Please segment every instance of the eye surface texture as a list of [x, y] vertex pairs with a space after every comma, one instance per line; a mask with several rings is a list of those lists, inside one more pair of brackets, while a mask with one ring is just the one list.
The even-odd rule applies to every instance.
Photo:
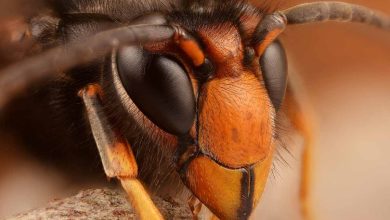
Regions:
[[191, 82], [188, 75], [182, 66], [173, 58], [155, 54], [151, 54], [140, 47], [132, 46], [119, 49], [117, 55], [117, 63], [118, 73], [123, 85], [129, 96], [136, 105], [152, 122], [164, 130], [172, 134], [177, 135], [186, 134], [192, 126], [195, 116], [195, 98]]
[[260, 63], [261, 69], [267, 90], [274, 107], [277, 111], [279, 109], [284, 97], [286, 89], [287, 83], [287, 59], [286, 54], [284, 48], [280, 42], [277, 40], [269, 45], [265, 51], [262, 55], [260, 59]]

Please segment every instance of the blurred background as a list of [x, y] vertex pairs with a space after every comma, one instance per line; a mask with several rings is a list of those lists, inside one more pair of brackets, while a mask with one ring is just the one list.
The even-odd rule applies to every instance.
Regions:
[[[317, 219], [385, 220], [390, 218], [390, 162], [388, 158], [390, 148], [390, 33], [362, 25], [354, 24], [326, 23], [326, 24], [289, 27], [282, 38], [289, 56], [290, 65], [290, 74], [299, 74], [304, 82], [307, 97], [314, 113], [315, 133], [313, 186], [312, 190], [313, 200], [313, 208]], [[293, 150], [293, 157], [286, 156], [289, 160], [290, 167], [281, 166], [282, 172], [268, 185], [270, 193], [266, 194], [266, 200], [258, 210], [258, 217], [271, 210], [275, 213], [264, 219], [289, 219], [298, 218], [296, 213], [290, 208], [296, 206], [296, 185], [300, 154], [299, 150]], [[360, 4], [390, 14], [390, 0], [350, 0], [345, 2]], [[282, 8], [307, 1], [299, 1], [282, 1]]]
[[[390, 38], [390, 33], [375, 28], [357, 24], [326, 23], [322, 24], [289, 27], [281, 38], [289, 56], [290, 74], [299, 74], [305, 87], [304, 91], [312, 109], [315, 135], [312, 196], [315, 219], [330, 220], [381, 220], [390, 219]], [[96, 182], [70, 182], [67, 177], [57, 170], [46, 166], [24, 151], [18, 138], [3, 130], [0, 139], [0, 219], [10, 215], [44, 205], [50, 200], [73, 194], [83, 187], [92, 188]], [[300, 140], [290, 146], [291, 155], [284, 155], [289, 165], [279, 164], [277, 175], [270, 178], [264, 197], [254, 216], [255, 219], [299, 219], [298, 188], [300, 165]], [[14, 30], [23, 27], [23, 22], [18, 21], [18, 14], [34, 13], [30, 7], [13, 7], [8, 0], [0, 0], [0, 26], [1, 40], [20, 37]], [[390, 14], [390, 0], [346, 0], [349, 2], [364, 5]], [[21, 56], [23, 52], [1, 47], [1, 66]], [[280, 1], [280, 9], [308, 1], [295, 0]], [[34, 7], [41, 7], [35, 0]]]

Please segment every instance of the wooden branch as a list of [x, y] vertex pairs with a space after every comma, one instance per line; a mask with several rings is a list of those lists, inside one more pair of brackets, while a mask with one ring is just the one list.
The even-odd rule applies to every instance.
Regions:
[[[138, 219], [135, 214], [134, 211], [127, 200], [125, 195], [121, 192], [109, 189], [94, 189], [82, 191], [75, 196], [64, 199], [51, 202], [46, 207], [37, 209], [8, 219], [11, 220], [19, 220], [42, 219], [58, 219], [58, 220], [73, 219]], [[187, 204], [180, 204], [170, 200], [171, 201], [164, 200], [160, 198], [153, 198], [156, 204], [166, 219], [192, 219], [192, 214]]]

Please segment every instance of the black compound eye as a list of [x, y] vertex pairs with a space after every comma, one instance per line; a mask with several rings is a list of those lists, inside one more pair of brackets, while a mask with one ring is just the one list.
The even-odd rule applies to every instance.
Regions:
[[154, 123], [161, 128], [170, 133], [176, 135], [186, 134], [190, 129], [194, 121], [195, 113], [195, 99], [191, 82], [188, 75], [182, 66], [174, 58], [151, 54], [139, 47], [129, 46], [119, 50], [117, 54], [117, 60], [118, 72], [123, 85], [130, 97], [140, 110]]
[[263, 54], [260, 59], [260, 63], [261, 69], [264, 79], [267, 90], [274, 107], [277, 111], [279, 109], [284, 97], [286, 89], [287, 83], [287, 60], [285, 51], [281, 43], [277, 40], [269, 45]]

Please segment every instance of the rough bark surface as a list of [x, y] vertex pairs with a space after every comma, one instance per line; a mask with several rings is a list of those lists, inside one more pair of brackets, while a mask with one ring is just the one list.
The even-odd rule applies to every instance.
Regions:
[[[9, 220], [51, 219], [66, 220], [70, 219], [74, 220], [95, 219], [103, 220], [110, 219], [138, 219], [125, 195], [121, 192], [109, 189], [94, 189], [82, 191], [75, 196], [49, 203], [46, 207], [35, 210], [9, 218]], [[158, 198], [153, 199], [166, 219], [192, 219], [192, 214], [187, 204], [180, 204], [170, 200], [169, 201]]]

